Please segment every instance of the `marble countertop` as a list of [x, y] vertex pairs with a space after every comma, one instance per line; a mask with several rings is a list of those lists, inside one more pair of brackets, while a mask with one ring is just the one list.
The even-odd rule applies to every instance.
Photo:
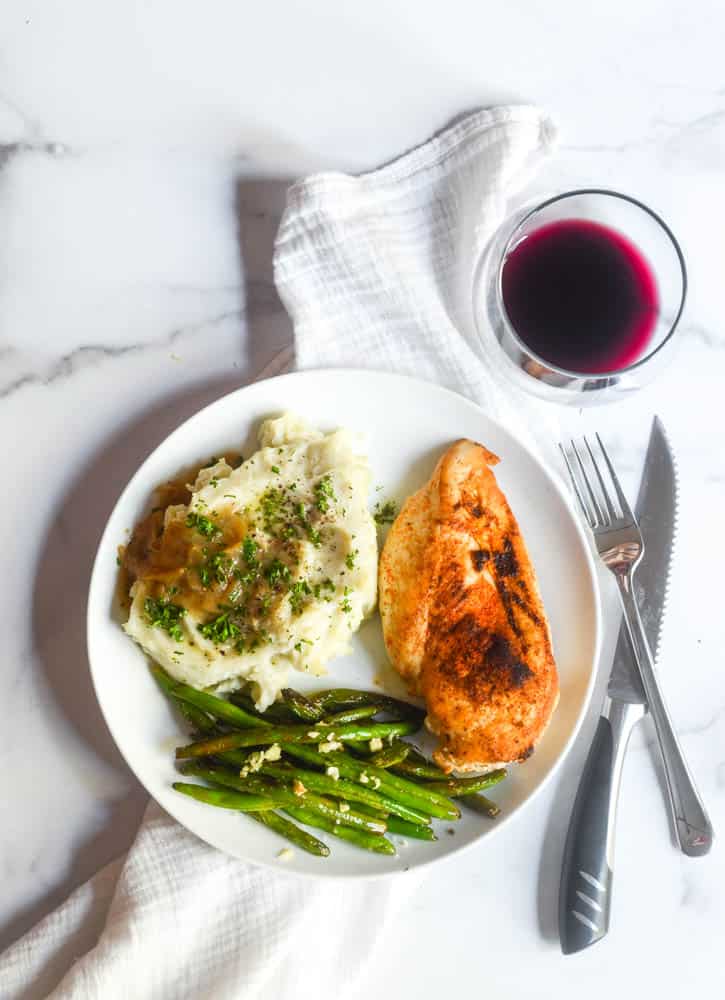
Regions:
[[[725, 335], [722, 330], [722, 234], [725, 230], [725, 75], [721, 66], [725, 13], [720, 5], [613, 1], [605, 5], [522, 3], [488, 16], [480, 4], [394, 1], [357, 4], [182, 5], [170, 2], [54, 5], [6, 0], [0, 13], [0, 441], [6, 473], [1, 552], [6, 646], [0, 678], [5, 756], [0, 851], [0, 949], [14, 940], [77, 885], [130, 844], [146, 799], [105, 729], [90, 685], [84, 636], [86, 590], [95, 547], [112, 504], [139, 462], [181, 419], [260, 372], [291, 340], [291, 329], [271, 282], [271, 249], [288, 181], [316, 169], [366, 170], [417, 143], [464, 109], [502, 101], [535, 101], [558, 115], [561, 150], [535, 182], [542, 191], [583, 184], [612, 186], [641, 197], [664, 215], [684, 244], [692, 284], [677, 360], [659, 381], [632, 400], [584, 416], [606, 433], [629, 476], [637, 473], [652, 413], [662, 415], [676, 447], [682, 483], [681, 528], [661, 665], [662, 680], [682, 741], [718, 830], [725, 831], [725, 619], [719, 571], [723, 564]], [[431, 871], [394, 938], [384, 946], [359, 995], [386, 995], [392, 981], [400, 999], [476, 991], [519, 999], [540, 996], [544, 981], [562, 997], [645, 994], [669, 997], [724, 993], [725, 863], [719, 841], [707, 860], [687, 860], [675, 851], [668, 827], [650, 721], [635, 735], [624, 774], [617, 852], [616, 896], [610, 937], [589, 952], [564, 961], [556, 937], [556, 899], [563, 832], [598, 706], [596, 695], [591, 717], [556, 780], [505, 836]]]

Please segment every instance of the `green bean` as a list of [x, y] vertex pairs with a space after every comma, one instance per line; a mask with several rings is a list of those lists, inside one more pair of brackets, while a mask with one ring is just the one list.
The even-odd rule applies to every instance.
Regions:
[[460, 817], [460, 811], [456, 805], [438, 791], [393, 775], [384, 769], [378, 768], [366, 762], [356, 761], [344, 754], [335, 752], [329, 755], [332, 764], [342, 766], [348, 766], [350, 761], [357, 774], [357, 780], [364, 780], [365, 776], [375, 789], [392, 798], [407, 797], [407, 803], [420, 811], [439, 818], [455, 819]]
[[[243, 732], [236, 732], [232, 733], [223, 733], [182, 746], [177, 748], [175, 752], [176, 759], [182, 759], [222, 755], [231, 749], [238, 748], [240, 744], [235, 741], [239, 738], [243, 739], [247, 734]], [[242, 746], [249, 746], [264, 745], [264, 741], [257, 735], [258, 731], [254, 729], [255, 740], [253, 744], [243, 741]]]
[[[416, 839], [420, 839], [428, 841], [436, 841], [437, 838], [434, 832], [429, 826], [423, 827], [406, 821], [396, 816], [388, 816], [386, 819], [388, 829], [387, 833], [396, 833], [400, 835]], [[377, 812], [366, 805], [358, 804], [358, 810], [374, 816]]]
[[440, 782], [431, 782], [422, 787], [450, 796], [456, 797], [470, 795], [497, 784], [505, 778], [507, 773], [505, 769], [499, 769], [477, 777], [465, 778], [455, 778]]
[[360, 781], [362, 775], [369, 780], [361, 782], [387, 797], [428, 815], [446, 819], [456, 819], [460, 817], [460, 811], [455, 804], [434, 790], [430, 791], [425, 787], [395, 776], [384, 770], [354, 758], [348, 754], [334, 752], [323, 755], [309, 747], [298, 744], [288, 744], [283, 746], [283, 750], [290, 755], [321, 767], [332, 765], [337, 766], [342, 776]]
[[377, 696], [372, 693], [356, 689], [344, 689], [330, 689], [319, 692], [311, 698], [312, 702], [323, 710], [338, 706], [353, 705], [366, 705], [370, 704], [371, 700]]
[[331, 853], [328, 846], [278, 813], [273, 811], [249, 813], [250, 818], [254, 819], [266, 826], [303, 850], [317, 856], [326, 857]]
[[[357, 780], [367, 783], [372, 783], [375, 789], [390, 797], [405, 801], [414, 808], [433, 816], [452, 819], [459, 818], [460, 814], [458, 807], [442, 794], [391, 774], [386, 770], [367, 763], [354, 761], [353, 766], [357, 772]], [[350, 757], [345, 758], [345, 754], [333, 753], [331, 763], [339, 765], [341, 760], [350, 761]]]
[[150, 665], [150, 670], [153, 677], [157, 684], [167, 697], [171, 698], [173, 694], [173, 689], [176, 687], [177, 683], [166, 671], [153, 661]]
[[215, 730], [215, 725], [212, 719], [200, 709], [176, 697], [174, 691], [178, 683], [166, 672], [156, 664], [151, 664], [152, 675], [160, 688], [172, 704], [190, 725], [193, 731], [199, 733], [209, 733]]
[[319, 813], [334, 822], [347, 826], [363, 828], [372, 833], [381, 834], [385, 832], [386, 826], [385, 822], [378, 819], [373, 820], [355, 811], [342, 812], [334, 802], [307, 790], [299, 795], [280, 785], [270, 783], [263, 779], [251, 776], [242, 778], [224, 769], [194, 765], [185, 767], [185, 772], [213, 783], [223, 785], [241, 792], [262, 795], [267, 794], [272, 797], [287, 810], [288, 805], [294, 806], [301, 805], [308, 809]]
[[191, 704], [177, 698], [173, 698], [174, 703], [180, 713], [192, 727], [193, 731], [199, 734], [210, 734], [216, 732], [217, 728], [213, 719], [205, 712]]
[[361, 803], [366, 804], [380, 814], [392, 813], [412, 824], [421, 825], [430, 825], [430, 817], [382, 795], [378, 792], [342, 778], [335, 779], [327, 775], [284, 764], [264, 763], [260, 769], [262, 773], [288, 784], [298, 779], [307, 788], [313, 791], [355, 803], [358, 812], [368, 812], [360, 807]]
[[248, 750], [235, 750], [227, 751], [214, 755], [215, 759], [224, 764], [237, 770], [241, 769], [248, 763], [249, 755]]
[[356, 810], [369, 816], [385, 820], [386, 824], [389, 822], [389, 814], [381, 809], [382, 808], [372, 806], [366, 803], [356, 802]]
[[[175, 680], [156, 663], [150, 668], [158, 685], [193, 729], [194, 741], [176, 751], [177, 759], [190, 761], [181, 770], [209, 782], [210, 787], [175, 781], [173, 789], [204, 803], [243, 812], [306, 851], [317, 856], [328, 856], [329, 847], [275, 810], [282, 810], [295, 820], [377, 853], [395, 854], [395, 846], [382, 835], [386, 829], [392, 834], [435, 842], [430, 816], [451, 820], [460, 817], [459, 807], [446, 796], [464, 796], [465, 805], [492, 818], [500, 812], [496, 804], [478, 792], [501, 781], [507, 772], [501, 770], [474, 778], [451, 778], [424, 757], [418, 748], [400, 738], [418, 730], [426, 713], [415, 705], [380, 693], [341, 688], [323, 691], [310, 698], [290, 688], [282, 690], [282, 699], [261, 713], [247, 693], [239, 690], [224, 698]], [[260, 761], [261, 754], [249, 755], [252, 748], [279, 744], [286, 757], [284, 761]], [[346, 743], [345, 751], [321, 752], [316, 744]], [[384, 738], [387, 744], [378, 751], [370, 750], [369, 742]], [[252, 762], [255, 770], [243, 778], [237, 774]], [[375, 722], [378, 712], [396, 721]], [[312, 767], [303, 767], [287, 762], [290, 757]], [[320, 772], [335, 769], [333, 774]]]
[[175, 790], [202, 802], [223, 808], [246, 812], [273, 810], [280, 807], [280, 800], [274, 796], [274, 791], [271, 787], [268, 794], [241, 794], [235, 791], [231, 791], [215, 788], [209, 788], [199, 785], [181, 782], [175, 782], [172, 786]]
[[408, 752], [407, 745], [400, 740], [398, 743], [391, 745], [373, 753], [368, 760], [374, 766], [386, 769], [399, 764], [406, 759]]
[[500, 814], [501, 810], [499, 806], [486, 796], [482, 794], [473, 794], [465, 796], [462, 800], [462, 804], [466, 807], [486, 816], [491, 819], [495, 818]]
[[323, 716], [322, 722], [331, 725], [338, 725], [345, 724], [362, 719], [370, 718], [378, 713], [379, 707], [376, 705], [362, 705], [358, 706], [352, 706], [339, 712]]
[[[399, 737], [387, 738], [385, 749], [391, 749], [401, 753], [401, 758], [407, 758], [411, 749], [411, 744]], [[352, 748], [355, 756], [366, 759], [370, 759], [375, 753], [380, 751], [371, 750], [369, 746], [364, 744], [360, 744]]]
[[447, 776], [437, 765], [429, 764], [423, 757], [424, 763], [414, 760], [406, 759], [393, 767], [394, 772], [404, 777], [419, 778], [429, 780], [445, 780]]
[[297, 805], [296, 807], [285, 807], [285, 811], [294, 819], [307, 825], [322, 829], [333, 835], [370, 851], [394, 856], [396, 852], [394, 845], [383, 836], [370, 833], [366, 831], [342, 826], [306, 808]]
[[217, 718], [222, 720], [235, 727], [245, 729], [251, 727], [266, 727], [268, 723], [246, 712], [225, 699], [220, 698], [205, 691], [201, 691], [183, 683], [174, 681], [156, 664], [151, 664], [152, 673], [162, 687], [166, 690], [167, 681], [174, 685], [168, 691], [173, 697], [191, 704]]
[[158, 665], [154, 663], [151, 667], [151, 672], [159, 686], [175, 708], [189, 724], [194, 734], [209, 734], [216, 731], [216, 724], [205, 711], [176, 696], [175, 690], [179, 684]]
[[361, 705], [378, 704], [380, 711], [401, 715], [405, 718], [419, 718], [421, 722], [426, 712], [411, 703], [373, 692], [366, 692], [355, 689], [330, 689], [317, 694], [310, 700], [324, 711], [334, 707], [340, 707], [352, 705]]
[[296, 722], [296, 717], [280, 702], [274, 702], [263, 711], [258, 710], [253, 699], [246, 693], [239, 691], [231, 692], [229, 697], [232, 702], [260, 720], [267, 723], [279, 723], [286, 724]]
[[[395, 816], [390, 816], [387, 821], [387, 832], [415, 839], [424, 840], [434, 842], [438, 839], [433, 830], [429, 827], [424, 827], [410, 823]], [[264, 816], [271, 815], [268, 813], [262, 813], [256, 815]]]
[[300, 693], [290, 688], [286, 688], [281, 691], [283, 701], [285, 705], [291, 712], [294, 716], [307, 722], [316, 722], [320, 720], [322, 713], [321, 709], [306, 697]]
[[414, 722], [397, 722], [393, 723], [370, 723], [366, 725], [352, 723], [347, 725], [331, 727], [318, 723], [301, 726], [285, 726], [268, 727], [263, 730], [243, 730], [195, 742], [176, 750], [177, 759], [217, 755], [226, 751], [246, 747], [279, 743], [318, 743], [326, 741], [368, 741], [376, 737], [384, 738], [391, 734], [402, 735], [418, 728]]

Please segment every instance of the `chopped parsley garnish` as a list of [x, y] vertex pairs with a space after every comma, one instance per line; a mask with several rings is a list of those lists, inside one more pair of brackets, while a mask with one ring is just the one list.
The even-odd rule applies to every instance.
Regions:
[[306, 531], [308, 539], [314, 547], [319, 547], [322, 541], [321, 532], [308, 523], [306, 526]]
[[259, 576], [258, 543], [250, 537], [246, 537], [243, 542], [242, 547], [242, 556], [247, 567], [247, 571], [243, 572], [238, 567], [234, 572], [235, 577], [245, 586], [251, 585]]
[[184, 636], [181, 627], [181, 619], [188, 613], [184, 607], [162, 599], [154, 599], [149, 597], [144, 600], [144, 608], [149, 624], [153, 627], [161, 628], [169, 634], [171, 638], [178, 642], [184, 642]]
[[320, 512], [325, 513], [329, 510], [331, 504], [336, 499], [332, 484], [331, 476], [328, 474], [321, 478], [314, 488], [315, 502], [316, 507]]
[[277, 525], [282, 518], [283, 513], [284, 495], [282, 491], [272, 486], [264, 492], [260, 500], [260, 507], [263, 517], [265, 530], [270, 534], [274, 534]]
[[[303, 529], [307, 537], [314, 547], [320, 547], [322, 539], [321, 532], [310, 523], [304, 504], [302, 502], [298, 502], [293, 505], [293, 510]], [[292, 535], [296, 534], [295, 529], [290, 526]]]
[[213, 522], [210, 518], [195, 512], [191, 512], [187, 515], [186, 522], [186, 526], [195, 530], [204, 537], [209, 538], [221, 533], [220, 529]]
[[272, 466], [271, 467], [271, 471], [275, 474], [280, 474], [280, 470], [278, 466], [274, 465]]
[[301, 639], [294, 644], [294, 650], [298, 652], [302, 652], [303, 643], [304, 644], [309, 646], [313, 645], [312, 641], [307, 639]]
[[355, 563], [355, 559], [359, 553], [359, 549], [355, 549], [348, 552], [345, 558], [345, 563], [348, 569], [354, 569]]
[[230, 613], [227, 609], [210, 621], [203, 625], [199, 626], [199, 632], [206, 638], [217, 644], [226, 643], [238, 638], [241, 634], [240, 628], [230, 617]]
[[396, 502], [392, 500], [376, 503], [373, 515], [375, 522], [380, 525], [392, 523], [396, 518], [398, 511], [398, 506]]
[[252, 566], [257, 564], [257, 557], [258, 545], [252, 538], [246, 537], [243, 542], [242, 549], [243, 558], [248, 565]]
[[343, 593], [343, 599], [340, 603], [340, 608], [343, 612], [347, 613], [351, 612], [352, 608], [348, 595], [352, 592], [349, 587], [345, 587]]
[[334, 593], [335, 587], [333, 581], [329, 578], [325, 578], [324, 580], [314, 585], [313, 590], [313, 596], [318, 600], [323, 590], [328, 590]]
[[209, 563], [209, 568], [216, 582], [221, 585], [225, 585], [227, 583], [232, 571], [232, 560], [221, 551], [210, 558]]
[[305, 580], [294, 581], [289, 592], [289, 601], [293, 615], [299, 615], [302, 611], [306, 602], [306, 598], [313, 592], [308, 584]]
[[291, 577], [289, 568], [282, 562], [278, 559], [274, 559], [266, 568], [264, 572], [265, 576], [271, 587], [278, 589], [282, 586], [290, 583]]
[[[197, 568], [198, 573], [202, 586], [207, 590], [214, 581], [221, 585], [226, 585], [232, 573], [233, 564], [231, 559], [223, 552], [218, 552], [208, 558], [205, 563], [200, 564]], [[205, 546], [204, 553], [207, 551]]]

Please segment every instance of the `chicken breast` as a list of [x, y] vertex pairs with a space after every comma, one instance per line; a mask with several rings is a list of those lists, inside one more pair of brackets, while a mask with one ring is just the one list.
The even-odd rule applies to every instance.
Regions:
[[500, 459], [478, 443], [463, 439], [452, 446], [439, 461], [429, 482], [406, 501], [386, 540], [379, 566], [379, 601], [387, 653], [412, 692], [426, 699], [427, 725], [441, 740], [433, 758], [446, 772], [479, 773], [507, 763], [527, 759], [549, 721], [558, 701], [558, 682], [549, 629], [532, 565], [515, 519], [491, 469]]

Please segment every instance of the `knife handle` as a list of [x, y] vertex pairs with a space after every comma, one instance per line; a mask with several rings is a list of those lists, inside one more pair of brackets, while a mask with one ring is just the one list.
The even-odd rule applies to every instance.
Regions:
[[604, 713], [600, 718], [580, 781], [571, 816], [564, 850], [559, 897], [559, 932], [563, 954], [570, 954], [583, 950], [602, 938], [608, 932], [613, 872], [613, 858], [616, 811], [622, 767], [629, 736], [635, 723], [643, 714], [643, 707], [608, 700]]

